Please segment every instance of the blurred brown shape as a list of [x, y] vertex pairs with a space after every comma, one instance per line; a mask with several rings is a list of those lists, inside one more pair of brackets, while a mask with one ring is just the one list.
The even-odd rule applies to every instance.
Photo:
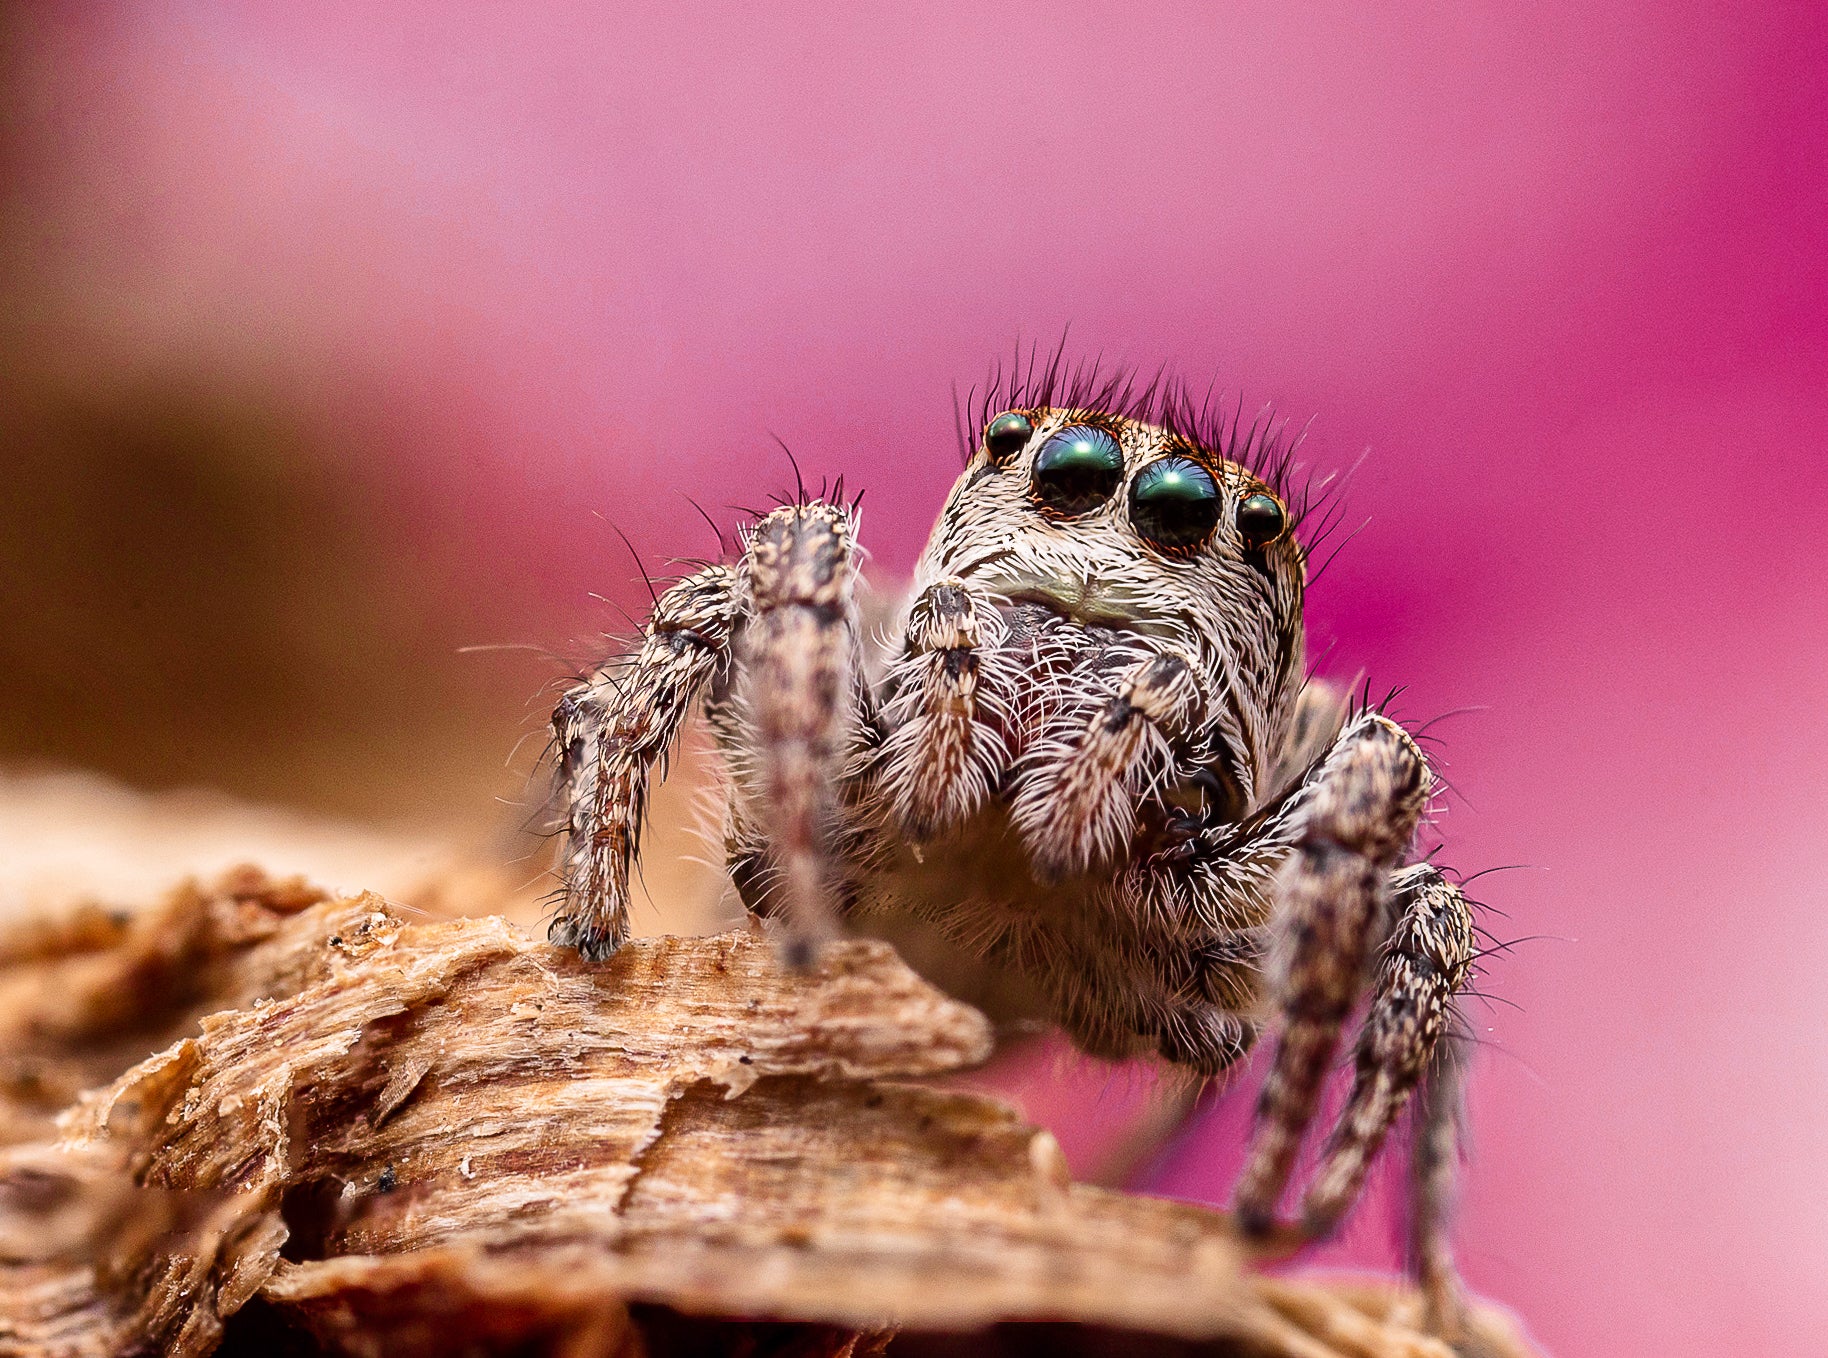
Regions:
[[[0, 498], [0, 575], [9, 603], [0, 630], [0, 760], [82, 765], [149, 785], [206, 783], [238, 792], [353, 810], [384, 811], [334, 791], [338, 759], [357, 742], [396, 754], [401, 727], [425, 726], [427, 708], [452, 697], [430, 662], [397, 543], [381, 530], [371, 491], [312, 448], [307, 426], [280, 399], [215, 378], [197, 382], [150, 374], [124, 380], [50, 372], [38, 361], [0, 380], [0, 417], [7, 430], [7, 494]], [[428, 748], [418, 757], [449, 767], [449, 753]], [[362, 663], [364, 641], [383, 664]]]
[[[0, 1352], [689, 1353], [871, 1354], [893, 1339], [894, 1352], [1134, 1351], [1322, 1355], [1443, 1355], [1413, 1329], [1414, 1299], [1390, 1289], [1258, 1277], [1219, 1213], [1071, 1184], [1054, 1142], [994, 1098], [908, 1082], [972, 1066], [991, 1048], [983, 1016], [928, 987], [882, 943], [840, 943], [807, 975], [782, 971], [758, 933], [638, 941], [594, 968], [494, 918], [404, 924], [374, 895], [340, 899], [243, 870], [206, 889], [187, 885], [137, 922], [86, 910], [0, 940], [0, 1019], [5, 1047], [30, 1061], [0, 1093], [11, 1146], [0, 1152]], [[118, 1078], [78, 1099], [51, 1133], [47, 1105], [111, 1074]], [[1500, 1321], [1485, 1317], [1491, 1352], [1524, 1352]]]
[[79, 264], [50, 247], [63, 236], [58, 158], [20, 140], [31, 119], [14, 112], [31, 87], [30, 73], [7, 84], [6, 38], [19, 17], [0, 8], [0, 599], [0, 764], [91, 768], [143, 787], [210, 786], [243, 797], [392, 821], [427, 818], [476, 825], [492, 811], [491, 795], [520, 791], [502, 767], [519, 731], [537, 725], [540, 693], [566, 666], [538, 653], [459, 656], [464, 647], [549, 638], [557, 624], [511, 552], [478, 564], [477, 530], [438, 485], [412, 475], [398, 446], [407, 439], [367, 376], [337, 366], [289, 331], [213, 325], [123, 260]]

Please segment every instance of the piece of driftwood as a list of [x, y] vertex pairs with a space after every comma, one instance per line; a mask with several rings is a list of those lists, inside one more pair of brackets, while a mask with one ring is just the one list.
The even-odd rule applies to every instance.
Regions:
[[[377, 896], [336, 899], [249, 871], [175, 892], [159, 910], [129, 918], [86, 911], [0, 939], [0, 1332], [0, 1354], [258, 1353], [866, 1354], [876, 1352], [1156, 1351], [1378, 1358], [1447, 1353], [1415, 1330], [1416, 1304], [1399, 1288], [1260, 1276], [1218, 1212], [1073, 1184], [1054, 1141], [997, 1100], [930, 1082], [985, 1059], [992, 1039], [983, 1016], [927, 986], [882, 943], [835, 944], [808, 974], [784, 972], [759, 933], [642, 940], [592, 967], [495, 917], [403, 924]], [[1480, 1313], [1480, 1343], [1493, 1354], [1526, 1352], [1502, 1318]]]

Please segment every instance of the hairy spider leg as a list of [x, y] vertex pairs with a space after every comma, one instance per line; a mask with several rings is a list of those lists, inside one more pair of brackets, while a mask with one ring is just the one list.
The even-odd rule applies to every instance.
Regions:
[[890, 733], [883, 747], [883, 789], [903, 830], [916, 841], [928, 841], [964, 823], [982, 807], [1007, 768], [1011, 754], [1000, 728], [1008, 724], [1010, 699], [1017, 677], [1001, 645], [1005, 630], [991, 598], [960, 580], [949, 577], [933, 582], [915, 598], [909, 609], [901, 652], [892, 663], [884, 685], [883, 716]]
[[1442, 1036], [1455, 1019], [1455, 997], [1467, 984], [1475, 945], [1471, 911], [1458, 888], [1431, 865], [1421, 864], [1397, 872], [1390, 885], [1397, 920], [1382, 950], [1382, 960], [1356, 1053], [1354, 1084], [1302, 1206], [1302, 1225], [1309, 1234], [1326, 1235], [1357, 1197], [1371, 1161], [1406, 1100], [1419, 1082]]
[[1416, 1096], [1409, 1161], [1407, 1235], [1408, 1268], [1421, 1288], [1426, 1310], [1424, 1320], [1429, 1330], [1452, 1344], [1464, 1333], [1466, 1302], [1454, 1261], [1449, 1231], [1460, 1153], [1460, 1135], [1464, 1112], [1464, 1087], [1471, 1042], [1463, 1020], [1454, 1012], [1433, 1053]]
[[1206, 723], [1208, 702], [1193, 662], [1179, 652], [1163, 650], [1135, 659], [1111, 696], [1097, 703], [1088, 715], [1069, 708], [1066, 734], [1038, 743], [1014, 800], [1012, 814], [1037, 870], [1061, 879], [1117, 857], [1132, 841], [1137, 805], [1165, 784], [1173, 771], [1174, 742], [1193, 727]]
[[727, 566], [712, 566], [676, 583], [658, 597], [638, 653], [606, 664], [562, 697], [552, 719], [558, 753], [555, 799], [562, 812], [560, 866], [564, 899], [548, 931], [551, 942], [574, 947], [591, 961], [607, 958], [628, 938], [630, 868], [639, 849], [651, 769], [668, 753], [693, 702], [730, 665], [732, 633], [741, 608], [736, 576]]
[[830, 856], [840, 808], [839, 787], [857, 724], [858, 631], [855, 602], [856, 570], [854, 529], [850, 514], [840, 506], [816, 501], [784, 506], [764, 516], [752, 529], [740, 570], [753, 609], [741, 645], [741, 681], [754, 727], [757, 815], [783, 895], [786, 957], [795, 965], [809, 965], [820, 943], [838, 934], [838, 911]]
[[1361, 993], [1377, 927], [1386, 915], [1390, 877], [1409, 845], [1429, 796], [1433, 776], [1410, 736], [1382, 714], [1368, 711], [1347, 726], [1305, 790], [1298, 839], [1277, 879], [1273, 980], [1282, 1027], [1270, 1071], [1260, 1095], [1251, 1147], [1235, 1197], [1245, 1229], [1267, 1234], [1305, 1133], [1317, 1111], [1320, 1093], [1346, 1017]]

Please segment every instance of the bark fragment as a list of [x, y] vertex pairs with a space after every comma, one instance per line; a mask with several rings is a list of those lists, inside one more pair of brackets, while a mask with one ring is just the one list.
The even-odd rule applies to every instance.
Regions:
[[[807, 974], [783, 971], [758, 932], [636, 941], [595, 967], [493, 917], [405, 924], [377, 896], [337, 899], [247, 873], [173, 894], [161, 913], [132, 921], [79, 920], [0, 943], [0, 1043], [39, 1074], [31, 1091], [0, 1096], [10, 1146], [0, 1150], [0, 1353], [193, 1354], [293, 1343], [299, 1352], [850, 1353], [915, 1350], [920, 1335], [963, 1330], [1060, 1323], [1214, 1353], [1438, 1355], [1404, 1294], [1257, 1276], [1220, 1213], [1071, 1184], [1053, 1140], [997, 1100], [929, 1082], [985, 1059], [992, 1039], [985, 1019], [922, 982], [884, 943], [839, 942]], [[1493, 1352], [1524, 1352], [1498, 1326], [1487, 1322]], [[54, 1125], [47, 1106], [90, 1083]]]

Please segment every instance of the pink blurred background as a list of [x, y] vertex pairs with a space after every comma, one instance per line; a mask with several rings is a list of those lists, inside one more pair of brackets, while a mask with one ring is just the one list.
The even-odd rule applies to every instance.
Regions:
[[[93, 763], [145, 786], [193, 780], [363, 816], [423, 803], [480, 825], [551, 661], [456, 654], [458, 644], [527, 641], [565, 651], [645, 598], [609, 519], [652, 561], [712, 550], [685, 491], [727, 522], [792, 479], [772, 432], [811, 470], [866, 487], [865, 536], [885, 577], [908, 568], [956, 468], [950, 399], [1023, 336], [1182, 371], [1315, 423], [1307, 456], [1323, 469], [1364, 461], [1348, 490], [1353, 539], [1312, 594], [1311, 639], [1324, 671], [1405, 686], [1405, 714], [1478, 708], [1436, 728], [1457, 794], [1438, 829], [1456, 866], [1530, 865], [1479, 881], [1499, 937], [1531, 939], [1489, 964], [1473, 1105], [1477, 1142], [1460, 1232], [1468, 1275], [1564, 1356], [1828, 1351], [1828, 569], [1828, 16], [1819, 5], [1255, 6], [758, 6], [390, 5], [173, 3], [0, 10], [0, 360], [24, 486], [0, 564], [14, 579], [85, 532], [138, 545], [125, 572], [46, 574], [0, 627], [8, 758]], [[255, 655], [243, 628], [182, 613], [187, 591], [240, 577], [265, 530], [302, 504], [321, 516], [305, 550], [275, 557], [279, 592], [242, 602], [291, 629]], [[1220, 1202], [1236, 1165], [1247, 1101], [1232, 1098], [1156, 1165], [1155, 1190]], [[249, 495], [215, 550], [186, 526], [222, 509], [213, 489], [172, 490], [201, 429]], [[352, 722], [406, 774], [377, 792], [350, 793], [317, 765]], [[1389, 1263], [1381, 1203], [1361, 1214], [1329, 1261]], [[193, 675], [163, 644], [189, 627], [227, 657]], [[440, 715], [461, 709], [472, 744], [446, 739]], [[66, 494], [64, 467], [104, 473]]]

